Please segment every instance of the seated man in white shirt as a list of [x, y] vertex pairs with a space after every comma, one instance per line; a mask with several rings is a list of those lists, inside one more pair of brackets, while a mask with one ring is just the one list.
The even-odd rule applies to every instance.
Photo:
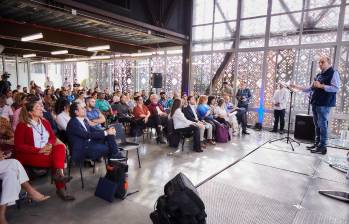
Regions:
[[13, 112], [11, 107], [8, 105], [6, 105], [6, 96], [1, 96], [0, 99], [0, 116], [5, 118], [12, 123], [13, 116]]
[[276, 90], [274, 94], [272, 99], [274, 110], [274, 119], [275, 117], [273, 129], [272, 128], [271, 132], [277, 132], [278, 128], [278, 124], [280, 120], [280, 134], [283, 134], [284, 132], [285, 118], [285, 111], [288, 98], [288, 90], [281, 84], [279, 84], [279, 89]]

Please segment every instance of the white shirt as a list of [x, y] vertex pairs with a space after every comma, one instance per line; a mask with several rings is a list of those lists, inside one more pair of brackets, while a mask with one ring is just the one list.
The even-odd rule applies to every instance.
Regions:
[[196, 120], [198, 120], [198, 117], [196, 111], [196, 105], [193, 105], [189, 104], [190, 107], [194, 115]]
[[[273, 96], [272, 100], [273, 104], [273, 108], [276, 110], [281, 110], [286, 109], [287, 105], [288, 97], [288, 91], [287, 89], [283, 87], [284, 88], [278, 89], [276, 90]], [[279, 106], [275, 106], [276, 103], [280, 103], [280, 105]]]
[[87, 130], [86, 126], [84, 122], [84, 118], [78, 117], [77, 116], [78, 121], [79, 121], [86, 131], [87, 131]]
[[49, 137], [49, 133], [48, 132], [44, 126], [41, 122], [42, 121], [37, 122], [32, 120], [31, 123], [31, 125], [33, 133], [34, 143], [35, 147], [39, 148], [43, 148], [48, 142]]
[[214, 109], [214, 114], [218, 117], [223, 117], [226, 121], [228, 117], [227, 110], [226, 112], [225, 108], [223, 108], [217, 105]]
[[7, 105], [2, 106], [4, 107], [0, 107], [0, 116], [6, 118], [9, 122], [10, 120], [10, 116], [13, 116], [13, 112], [11, 107]]
[[59, 131], [60, 130], [66, 131], [66, 128], [68, 123], [70, 119], [69, 113], [68, 113], [64, 111], [62, 111], [58, 116], [57, 114], [56, 121]]
[[10, 106], [14, 103], [14, 101], [12, 97], [10, 97], [6, 99], [6, 104]]
[[174, 129], [179, 129], [188, 127], [193, 124], [197, 124], [196, 123], [191, 121], [186, 118], [184, 114], [181, 110], [181, 108], [178, 108], [174, 113], [172, 117], [174, 125]]

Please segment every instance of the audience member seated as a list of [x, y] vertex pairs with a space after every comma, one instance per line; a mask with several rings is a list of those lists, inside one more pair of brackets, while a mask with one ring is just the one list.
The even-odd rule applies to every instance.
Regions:
[[144, 128], [145, 129], [149, 121], [149, 116], [150, 118], [151, 114], [147, 106], [144, 105], [142, 96], [137, 96], [135, 97], [136, 105], [133, 110], [134, 120], [131, 127], [132, 131], [131, 132], [133, 136], [138, 136], [141, 132]]
[[[189, 96], [187, 100], [188, 102], [188, 106], [182, 109], [185, 116], [188, 120], [195, 122], [199, 122], [199, 119], [197, 115], [196, 108], [196, 101], [195, 97], [191, 96]], [[213, 140], [213, 129], [211, 124], [204, 121], [201, 121], [202, 125], [203, 123], [204, 128], [200, 129], [200, 139], [203, 147], [207, 147], [206, 146], [204, 142], [204, 137], [205, 129], [207, 132], [207, 140], [209, 144], [215, 145], [215, 143]]]
[[168, 111], [169, 107], [168, 109], [167, 106], [168, 100], [165, 92], [160, 92], [160, 96], [159, 103], [164, 109], [166, 111]]
[[151, 95], [155, 94], [153, 93], [155, 92], [149, 92], [149, 96], [144, 102], [144, 103], [147, 107], [150, 103], [151, 105]]
[[68, 90], [67, 99], [70, 103], [74, 101], [75, 100], [75, 96], [73, 94], [71, 90], [71, 86]]
[[10, 123], [6, 118], [0, 117], [0, 148], [7, 147], [11, 150], [13, 149], [14, 141], [14, 133], [13, 131]]
[[129, 123], [131, 122], [133, 116], [130, 111], [130, 109], [126, 102], [126, 96], [124, 95], [122, 95], [119, 103], [115, 105], [115, 109], [116, 109], [119, 122], [124, 123], [126, 122]]
[[56, 119], [56, 123], [57, 123], [59, 139], [63, 141], [65, 143], [67, 143], [68, 140], [66, 134], [66, 128], [68, 123], [70, 119], [69, 111], [70, 107], [70, 102], [69, 104], [68, 100], [62, 101], [61, 108], [59, 108], [60, 113], [57, 115]]
[[149, 118], [148, 126], [150, 127], [154, 127], [156, 128], [157, 138], [157, 143], [166, 144], [163, 137], [166, 127], [167, 123], [168, 115], [164, 110], [162, 106], [158, 103], [158, 99], [156, 94], [151, 94], [149, 100], [150, 98], [150, 104], [147, 106], [149, 110], [151, 115]]
[[135, 107], [135, 102], [132, 96], [132, 100], [131, 98], [131, 94], [128, 92], [126, 92], [125, 95], [126, 98], [125, 101], [128, 106], [130, 111], [133, 111], [134, 105]]
[[93, 97], [90, 97], [86, 98], [86, 116], [88, 120], [89, 125], [94, 128], [97, 129], [102, 130], [102, 123], [103, 125], [106, 121], [105, 116], [95, 107], [96, 103], [96, 101]]
[[13, 92], [10, 90], [8, 90], [5, 95], [6, 95], [6, 104], [11, 107], [14, 102], [13, 97]]
[[237, 112], [236, 117], [239, 125], [240, 124], [241, 124], [242, 130], [242, 134], [250, 134], [246, 131], [247, 129], [247, 116], [246, 109], [244, 108], [235, 107], [230, 101], [230, 97], [228, 95], [224, 95], [224, 99], [223, 97], [225, 103], [226, 111], [230, 114], [236, 111]]
[[68, 195], [64, 192], [65, 184], [70, 181], [71, 178], [64, 176], [64, 165], [66, 153], [65, 145], [60, 142], [56, 137], [48, 121], [42, 118], [43, 116], [43, 106], [39, 98], [34, 97], [29, 100], [22, 109], [20, 116], [20, 123], [18, 123], [15, 133], [15, 156], [23, 165], [27, 166], [47, 168], [51, 168], [53, 177], [56, 184], [56, 192], [59, 197], [65, 201], [70, 201], [76, 199], [73, 197]]
[[104, 113], [107, 113], [112, 114], [112, 110], [111, 106], [107, 100], [105, 100], [106, 95], [104, 94], [106, 93], [98, 93], [98, 97], [96, 101], [95, 106], [98, 110]]
[[78, 96], [75, 100], [74, 102], [76, 102], [80, 104], [81, 106], [85, 108], [86, 106], [85, 100], [84, 91], [80, 91], [78, 94]]
[[181, 99], [182, 99], [182, 103], [183, 107], [187, 107], [188, 105], [188, 97], [186, 93], [183, 93]]
[[20, 92], [19, 93], [18, 92], [14, 98], [14, 102], [11, 107], [12, 107], [13, 111], [15, 111], [22, 106], [22, 99], [25, 95], [24, 93]]
[[211, 95], [212, 96], [208, 96], [208, 99], [207, 104], [210, 108], [211, 113], [214, 117], [214, 110], [217, 104], [216, 99], [216, 97]]
[[20, 107], [16, 110], [15, 111], [13, 115], [12, 128], [14, 132], [16, 128], [18, 123], [19, 123], [19, 119], [20, 113], [25, 104], [26, 104], [28, 98], [29, 99], [33, 97], [37, 97], [36, 96], [32, 94], [28, 94], [28, 95], [23, 94], [21, 98], [21, 100]]
[[11, 106], [7, 105], [6, 104], [6, 96], [1, 96], [0, 99], [0, 117], [6, 118], [7, 120], [11, 122], [13, 118], [13, 112]]
[[233, 135], [237, 135], [238, 126], [237, 117], [236, 118], [237, 111], [234, 111], [230, 113], [226, 110], [224, 99], [219, 99], [218, 102], [217, 106], [215, 106], [214, 110], [215, 118], [218, 122], [223, 123], [230, 126], [232, 129], [232, 133]]
[[70, 115], [71, 119], [68, 123], [66, 130], [72, 154], [72, 160], [80, 162], [87, 158], [94, 160], [97, 160], [104, 156], [110, 159], [119, 160], [123, 160], [125, 159], [121, 152], [119, 152], [117, 144], [115, 140], [116, 131], [114, 127], [111, 127], [106, 130], [99, 130], [91, 127], [87, 120], [85, 119], [86, 115], [86, 110], [81, 105], [77, 103], [73, 103], [70, 107]]
[[[59, 130], [62, 131], [66, 131], [66, 128], [68, 123], [70, 119], [69, 112], [70, 106], [70, 102], [69, 104], [68, 100], [63, 100], [61, 104], [61, 108], [59, 108], [58, 112], [59, 112], [56, 118], [57, 125]], [[79, 104], [81, 105], [80, 102]]]
[[175, 99], [179, 98], [179, 96], [175, 91], [173, 94], [173, 97], [168, 99], [166, 108], [171, 108], [173, 104], [174, 100]]
[[29, 179], [25, 170], [19, 161], [12, 159], [7, 159], [10, 154], [4, 154], [4, 152], [0, 151], [0, 178], [2, 181], [1, 195], [0, 206], [0, 224], [7, 224], [6, 215], [5, 217], [6, 211], [6, 207], [10, 205], [14, 205], [19, 198], [20, 193], [22, 188], [28, 193], [28, 197], [32, 200], [36, 202], [41, 202], [46, 200], [51, 197], [43, 195], [39, 192], [28, 183]]
[[201, 148], [200, 133], [200, 129], [204, 129], [204, 125], [203, 124], [199, 122], [195, 122], [188, 120], [185, 116], [182, 111], [182, 103], [181, 99], [175, 99], [172, 106], [171, 110], [170, 117], [173, 121], [175, 131], [187, 132], [191, 133], [192, 132], [194, 133], [193, 138], [193, 150], [197, 152], [204, 152]]
[[205, 95], [203, 95], [199, 97], [197, 109], [197, 114], [199, 118], [200, 121], [204, 121], [211, 124], [213, 129], [213, 134], [215, 137], [216, 131], [216, 127], [221, 124], [220, 123], [214, 119], [213, 114], [210, 107], [207, 103], [208, 103], [208, 97]]

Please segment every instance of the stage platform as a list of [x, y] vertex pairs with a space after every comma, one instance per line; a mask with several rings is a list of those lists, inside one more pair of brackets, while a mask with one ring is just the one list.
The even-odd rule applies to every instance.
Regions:
[[130, 191], [139, 190], [139, 192], [122, 201], [117, 199], [112, 203], [106, 202], [94, 196], [94, 190], [100, 176], [104, 175], [105, 171], [103, 164], [99, 164], [94, 175], [91, 168], [84, 168], [86, 187], [81, 191], [79, 172], [77, 168], [72, 169], [74, 178], [68, 189], [78, 200], [68, 203], [61, 202], [55, 195], [54, 185], [50, 184], [49, 177], [33, 181], [34, 186], [43, 192], [53, 196], [47, 202], [36, 205], [25, 205], [19, 210], [13, 207], [8, 210], [8, 219], [10, 223], [68, 223], [72, 224], [79, 223], [113, 223], [150, 224], [149, 213], [153, 210], [155, 201], [163, 192], [163, 185], [179, 172], [183, 172], [191, 179], [193, 183], [197, 184], [235, 162], [236, 164], [219, 174], [198, 188], [201, 196], [205, 203], [208, 216], [207, 223], [218, 224], [230, 223], [248, 224], [252, 223], [281, 224], [296, 224], [349, 223], [349, 205], [345, 203], [318, 194], [318, 190], [336, 190], [349, 191], [349, 182], [345, 179], [345, 175], [331, 168], [323, 161], [329, 156], [335, 156], [344, 157], [347, 151], [339, 149], [330, 148], [325, 156], [312, 154], [305, 149], [305, 145], [295, 146], [295, 152], [291, 151], [291, 147], [285, 143], [281, 142], [267, 144], [256, 150], [258, 146], [269, 140], [280, 136], [263, 131], [259, 132], [252, 131], [250, 136], [236, 136], [228, 143], [211, 146], [202, 153], [195, 153], [189, 150], [190, 141], [186, 143], [184, 152], [173, 153], [173, 149], [155, 144], [155, 139], [147, 139], [141, 150], [142, 168], [138, 168], [136, 153], [130, 152], [130, 160], [129, 181]]

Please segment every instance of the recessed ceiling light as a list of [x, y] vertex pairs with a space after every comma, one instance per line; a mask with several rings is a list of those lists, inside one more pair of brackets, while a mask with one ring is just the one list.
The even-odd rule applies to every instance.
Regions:
[[91, 56], [90, 59], [110, 59], [110, 56], [108, 55], [101, 55], [97, 56]]
[[43, 38], [43, 34], [41, 33], [36, 33], [38, 34], [34, 34], [22, 37], [21, 40], [22, 41], [30, 41]]
[[68, 50], [61, 50], [57, 51], [52, 51], [51, 53], [52, 55], [56, 55], [67, 54], [68, 52]]
[[24, 58], [36, 57], [36, 54], [24, 54], [23, 57]]
[[87, 51], [96, 51], [105, 50], [109, 50], [110, 49], [110, 45], [102, 45], [100, 46], [89, 47], [88, 46]]
[[64, 59], [64, 61], [77, 61], [79, 59], [75, 58], [67, 58], [69, 59]]

